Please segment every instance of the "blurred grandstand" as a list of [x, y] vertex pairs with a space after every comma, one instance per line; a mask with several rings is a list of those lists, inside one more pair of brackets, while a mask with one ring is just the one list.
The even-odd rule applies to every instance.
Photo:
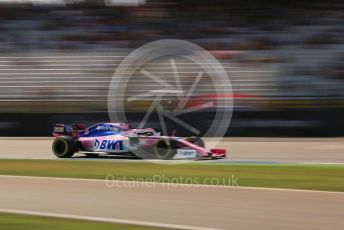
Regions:
[[[107, 91], [114, 72], [123, 59], [132, 50], [148, 42], [160, 39], [185, 39], [205, 48], [218, 58], [230, 76], [235, 96], [234, 119], [227, 135], [283, 135], [291, 136], [310, 135], [331, 136], [344, 135], [344, 77], [343, 72], [344, 62], [344, 3], [340, 1], [301, 1], [296, 4], [282, 1], [227, 1], [223, 0], [207, 1], [162, 1], [111, 1], [84, 1], [35, 1], [0, 1], [0, 135], [48, 135], [48, 128], [52, 123], [81, 121], [88, 123], [107, 119]], [[145, 105], [133, 106], [127, 108], [138, 114], [145, 109]], [[211, 93], [211, 88], [207, 89], [205, 84], [205, 92], [197, 92], [201, 96]], [[157, 73], [162, 72], [164, 68], [155, 65]], [[185, 72], [185, 78], [197, 72]]]

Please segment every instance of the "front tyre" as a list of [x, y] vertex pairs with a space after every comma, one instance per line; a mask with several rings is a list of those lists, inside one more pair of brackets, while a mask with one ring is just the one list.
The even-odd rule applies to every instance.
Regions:
[[156, 144], [154, 148], [154, 153], [156, 158], [165, 160], [172, 159], [175, 155], [177, 151], [177, 145], [175, 141], [174, 140], [164, 139], [160, 139]]
[[59, 137], [54, 140], [52, 147], [53, 152], [57, 157], [62, 158], [68, 158], [72, 157], [74, 153], [78, 151], [78, 149], [75, 141], [73, 138], [66, 136], [64, 137]]

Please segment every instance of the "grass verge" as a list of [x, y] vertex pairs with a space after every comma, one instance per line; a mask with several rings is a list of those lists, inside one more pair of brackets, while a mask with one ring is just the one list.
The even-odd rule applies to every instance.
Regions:
[[89, 221], [74, 220], [70, 219], [58, 218], [42, 217], [26, 215], [12, 214], [4, 213], [0, 213], [0, 223], [1, 229], [6, 230], [20, 230], [24, 229], [29, 230], [45, 230], [49, 229], [60, 230], [71, 230], [69, 229], [78, 230], [92, 230], [96, 229], [109, 230], [117, 230], [121, 229], [136, 230], [146, 230], [153, 229], [157, 230], [163, 228], [157, 228], [140, 226], [121, 224], [105, 223]]
[[77, 161], [69, 160], [16, 160], [2, 159], [0, 162], [0, 175], [7, 175], [37, 176], [52, 177], [77, 178], [100, 179], [106, 179], [108, 175], [112, 179], [149, 181], [171, 183], [223, 185], [234, 185], [256, 187], [283, 188], [296, 189], [338, 191], [344, 192], [344, 165], [313, 165], [291, 164], [222, 164], [200, 163], [191, 163], [179, 165], [168, 165], [156, 164], [145, 162], [140, 163], [132, 162]]

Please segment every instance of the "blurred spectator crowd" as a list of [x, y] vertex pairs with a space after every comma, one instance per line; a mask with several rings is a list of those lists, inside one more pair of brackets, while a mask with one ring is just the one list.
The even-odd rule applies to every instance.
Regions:
[[258, 110], [300, 108], [340, 108], [344, 106], [344, 3], [340, 1], [303, 1], [296, 3], [280, 1], [204, 1], [161, 0], [141, 2], [142, 4], [131, 6], [107, 6], [99, 1], [92, 1], [61, 6], [0, 3], [0, 112], [5, 113], [21, 112], [34, 113], [54, 112], [58, 113], [75, 112], [104, 112], [107, 108], [106, 100], [109, 83], [117, 66], [130, 51], [148, 42], [160, 39], [183, 39], [197, 44], [206, 49], [218, 58], [230, 76], [234, 92], [239, 96], [235, 102], [236, 109]]

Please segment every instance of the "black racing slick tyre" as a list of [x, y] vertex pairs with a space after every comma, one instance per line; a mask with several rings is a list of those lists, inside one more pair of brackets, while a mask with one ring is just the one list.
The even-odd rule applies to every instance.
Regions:
[[203, 148], [205, 147], [205, 143], [204, 142], [201, 138], [192, 136], [193, 137], [187, 137], [185, 140], [200, 147], [204, 147]]
[[174, 140], [164, 139], [160, 139], [156, 144], [154, 148], [154, 153], [156, 158], [161, 159], [167, 160], [173, 158], [177, 152], [177, 145], [175, 141]]
[[78, 151], [78, 149], [75, 141], [73, 138], [66, 136], [64, 137], [59, 137], [54, 140], [52, 147], [53, 152], [57, 157], [62, 158], [68, 158], [72, 157], [74, 153]]

